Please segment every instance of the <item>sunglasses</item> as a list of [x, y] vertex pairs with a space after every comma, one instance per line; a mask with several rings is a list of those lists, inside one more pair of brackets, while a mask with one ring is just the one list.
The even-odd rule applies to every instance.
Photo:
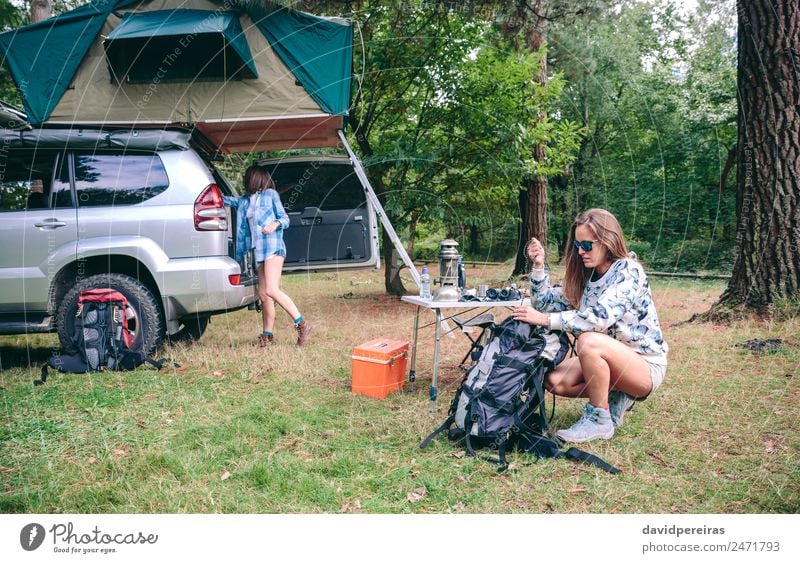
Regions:
[[593, 243], [600, 242], [599, 240], [589, 240], [579, 241], [575, 240], [577, 241], [573, 241], [574, 247], [577, 249], [582, 249], [586, 252], [592, 251], [593, 247]]

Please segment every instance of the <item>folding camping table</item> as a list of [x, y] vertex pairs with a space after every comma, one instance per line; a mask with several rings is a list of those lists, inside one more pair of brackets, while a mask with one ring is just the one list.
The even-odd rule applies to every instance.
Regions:
[[459, 310], [466, 313], [474, 311], [482, 312], [489, 309], [500, 307], [511, 308], [529, 302], [527, 298], [510, 301], [439, 301], [423, 299], [417, 296], [402, 296], [401, 301], [417, 306], [414, 323], [412, 352], [410, 370], [408, 375], [409, 381], [414, 381], [416, 377], [416, 354], [420, 312], [422, 308], [434, 311], [434, 353], [432, 379], [430, 391], [431, 407], [431, 412], [435, 412], [436, 402], [438, 396], [439, 344], [442, 333], [441, 328], [442, 321], [448, 320], [454, 317], [457, 313], [446, 316], [441, 310]]

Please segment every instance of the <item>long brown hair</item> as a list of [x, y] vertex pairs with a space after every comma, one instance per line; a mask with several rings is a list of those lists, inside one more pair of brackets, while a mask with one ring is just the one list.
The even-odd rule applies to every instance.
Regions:
[[244, 175], [244, 186], [247, 193], [251, 195], [265, 189], [275, 189], [275, 184], [269, 172], [255, 164], [248, 167]]
[[576, 228], [584, 224], [592, 231], [594, 238], [603, 244], [607, 249], [607, 259], [612, 262], [619, 259], [627, 257], [628, 251], [620, 225], [614, 215], [604, 209], [594, 208], [586, 211], [578, 215], [573, 222], [568, 238], [564, 260], [566, 271], [563, 284], [565, 297], [572, 303], [574, 307], [578, 308], [584, 290], [593, 270], [585, 267], [579, 254], [574, 245]]

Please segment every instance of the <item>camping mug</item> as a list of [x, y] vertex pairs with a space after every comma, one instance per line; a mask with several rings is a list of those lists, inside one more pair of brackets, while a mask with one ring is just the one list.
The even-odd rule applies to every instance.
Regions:
[[489, 286], [485, 284], [482, 284], [477, 286], [477, 296], [480, 298], [485, 298]]

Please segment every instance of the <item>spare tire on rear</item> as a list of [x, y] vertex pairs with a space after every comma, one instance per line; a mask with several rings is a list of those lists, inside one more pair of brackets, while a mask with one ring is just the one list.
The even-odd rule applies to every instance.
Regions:
[[81, 292], [88, 289], [111, 288], [123, 294], [128, 302], [127, 316], [129, 329], [134, 338], [134, 348], [141, 343], [142, 349], [148, 356], [154, 354], [164, 341], [165, 335], [165, 323], [161, 309], [153, 293], [137, 279], [123, 274], [113, 273], [109, 274], [98, 274], [76, 280], [73, 286], [68, 290], [58, 308], [57, 317], [57, 330], [62, 349], [68, 353], [76, 352], [72, 337], [74, 332], [78, 298]]

